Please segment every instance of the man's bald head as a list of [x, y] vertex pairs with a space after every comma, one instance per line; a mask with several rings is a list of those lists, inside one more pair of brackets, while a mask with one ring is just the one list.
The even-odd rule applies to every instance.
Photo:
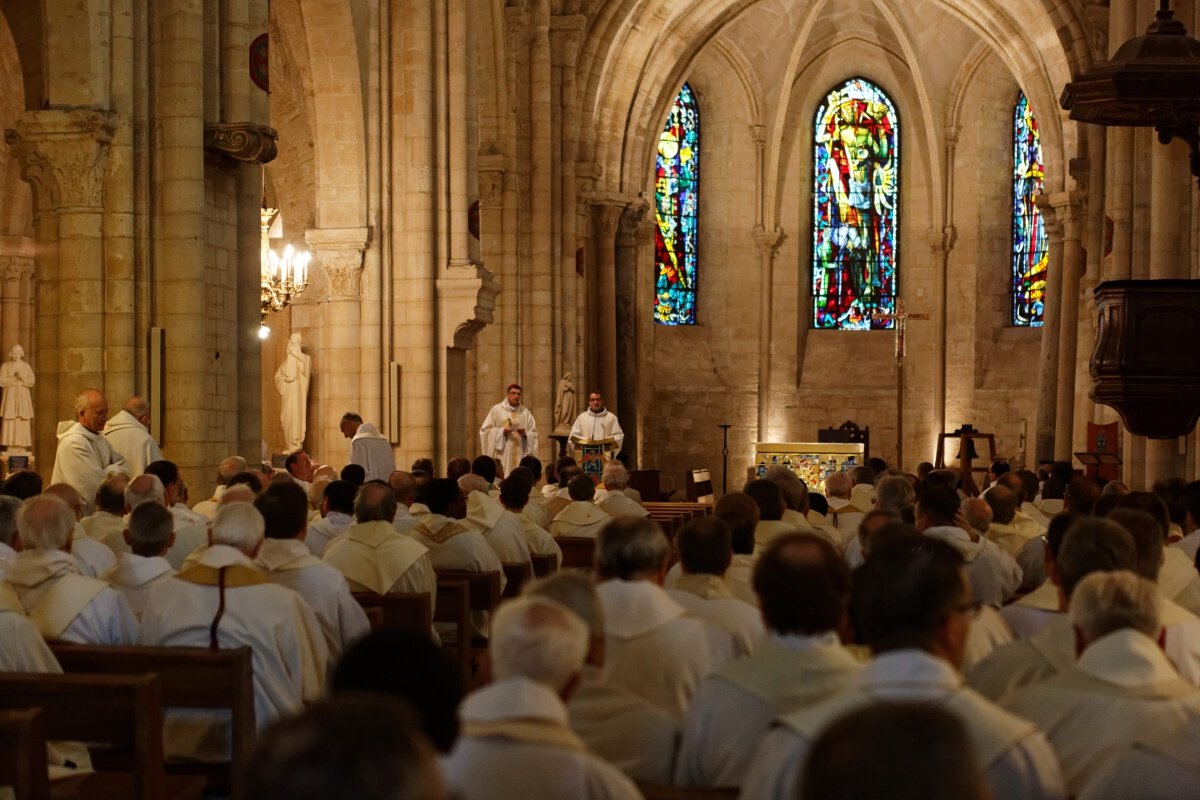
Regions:
[[829, 497], [834, 497], [848, 499], [853, 485], [853, 480], [850, 475], [844, 472], [832, 472], [825, 480], [826, 491]]
[[161, 480], [156, 475], [142, 474], [132, 479], [125, 488], [125, 499], [126, 505], [131, 511], [144, 502], [155, 502], [166, 506], [166, 492]]
[[1010, 489], [1003, 485], [996, 485], [991, 488], [983, 498], [991, 509], [992, 518], [996, 524], [1010, 524], [1015, 516], [1019, 503], [1017, 495]]
[[137, 396], [133, 396], [126, 401], [122, 409], [142, 422], [142, 417], [148, 417], [150, 410], [149, 404], [144, 398]]
[[74, 406], [75, 418], [86, 429], [94, 433], [100, 433], [104, 427], [108, 414], [108, 404], [105, 395], [97, 389], [86, 389], [76, 399]]
[[1026, 485], [1021, 475], [1015, 472], [1006, 472], [997, 479], [997, 485], [1005, 488], [1012, 492], [1016, 497], [1018, 506], [1028, 500], [1026, 493]]
[[993, 511], [989, 503], [981, 498], [970, 498], [963, 503], [962, 509], [965, 517], [973, 529], [984, 534], [990, 526], [994, 518]]
[[257, 496], [256, 492], [246, 484], [239, 484], [230, 487], [224, 492], [217, 505], [220, 507], [237, 503], [253, 503]]
[[231, 478], [241, 472], [245, 471], [247, 467], [246, 459], [240, 456], [235, 455], [227, 457], [221, 461], [218, 467], [218, 485], [226, 485]]
[[418, 486], [414, 476], [409, 472], [397, 470], [390, 475], [388, 481], [396, 497], [398, 503], [405, 506], [410, 506], [414, 500], [417, 492]]
[[75, 516], [76, 520], [80, 519], [82, 512], [82, 500], [78, 492], [70, 485], [63, 483], [57, 483], [45, 488], [43, 493], [55, 496], [62, 500], [71, 509]]

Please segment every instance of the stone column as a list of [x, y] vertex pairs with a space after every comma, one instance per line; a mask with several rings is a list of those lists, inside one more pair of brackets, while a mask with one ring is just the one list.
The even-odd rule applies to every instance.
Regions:
[[31, 358], [34, 350], [31, 331], [21, 324], [28, 315], [23, 307], [29, 299], [27, 288], [34, 274], [34, 258], [27, 256], [5, 256], [0, 261], [0, 267], [3, 271], [0, 287], [0, 357], [6, 357], [13, 346], [19, 344], [27, 352], [27, 360]]
[[1078, 337], [1079, 294], [1082, 274], [1085, 267], [1081, 238], [1083, 227], [1083, 197], [1081, 193], [1063, 192], [1048, 197], [1062, 231], [1062, 259], [1060, 273], [1060, 291], [1058, 295], [1049, 295], [1050, 302], [1059, 306], [1059, 341], [1054, 449], [1054, 460], [1069, 462], [1073, 461], [1073, 446], [1076, 364]]
[[639, 200], [630, 204], [621, 215], [616, 242], [615, 265], [616, 291], [615, 305], [616, 357], [616, 406], [619, 411], [622, 427], [626, 434], [623, 449], [630, 454], [634, 465], [639, 462], [637, 375], [637, 321], [635, 315], [637, 286], [637, 265], [639, 249], [647, 243], [652, 228], [646, 225], [650, 209], [647, 201]]
[[35, 454], [49, 470], [57, 420], [73, 418], [73, 400], [84, 388], [104, 386], [104, 283], [103, 186], [106, 160], [115, 125], [114, 114], [90, 109], [26, 111], [5, 139], [21, 165], [21, 177], [31, 184], [35, 208], [34, 221], [36, 242], [35, 267], [39, 282], [37, 297], [37, 365]]
[[321, 462], [340, 466], [345, 465], [348, 449], [334, 419], [346, 411], [357, 410], [360, 378], [360, 330], [359, 323], [363, 256], [369, 242], [369, 228], [321, 228], [306, 230], [305, 241], [312, 250], [313, 258], [326, 277], [328, 295], [323, 307], [322, 347], [312, 366], [319, 399], [318, 409], [324, 418], [314, 420], [306, 445]]
[[[955, 226], [948, 224], [940, 231], [930, 231], [929, 238], [931, 259], [935, 267], [938, 307], [935, 312], [935, 342], [936, 352], [933, 395], [933, 422], [934, 432], [939, 434], [947, 431], [947, 394], [949, 305], [947, 298], [950, 254], [956, 242], [957, 234]], [[953, 151], [957, 136], [957, 132], [947, 148], [949, 164], [953, 164]], [[898, 454], [902, 449], [902, 443], [898, 442]], [[902, 432], [897, 431], [898, 438]]]
[[1046, 296], [1048, 301], [1045, 306], [1039, 362], [1038, 401], [1035, 446], [1035, 456], [1037, 460], [1052, 459], [1055, 452], [1055, 440], [1054, 427], [1057, 415], [1058, 377], [1060, 337], [1059, 321], [1061, 306], [1063, 275], [1063, 224], [1057, 219], [1056, 210], [1045, 196], [1038, 196], [1037, 202], [1042, 212], [1049, 245]]
[[[773, 261], [783, 237], [782, 231], [778, 229], [768, 231], [760, 227], [752, 231], [760, 262], [760, 315], [759, 338], [758, 383], [757, 434], [760, 441], [770, 441], [771, 373], [773, 289]], [[807, 320], [801, 320], [799, 325], [807, 325]]]
[[614, 413], [620, 414], [621, 408], [617, 390], [617, 382], [616, 237], [622, 214], [627, 202], [616, 198], [608, 198], [592, 205], [593, 215], [597, 281], [597, 292], [594, 300], [595, 318], [596, 322], [593, 333], [597, 362], [598, 388]]

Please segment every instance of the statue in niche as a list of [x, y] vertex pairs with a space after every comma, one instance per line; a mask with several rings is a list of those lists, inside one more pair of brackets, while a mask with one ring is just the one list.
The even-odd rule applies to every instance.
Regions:
[[35, 377], [30, 365], [23, 360], [25, 354], [23, 348], [18, 344], [11, 348], [7, 361], [0, 365], [0, 386], [3, 390], [3, 396], [0, 402], [0, 443], [10, 448], [26, 450], [32, 445], [31, 424], [33, 416], [33, 406], [31, 390], [35, 383]]
[[289, 339], [286, 358], [275, 373], [274, 380], [276, 388], [281, 398], [280, 421], [284, 439], [284, 452], [290, 453], [302, 449], [306, 431], [307, 396], [311, 373], [311, 357], [301, 350], [302, 338], [300, 333], [293, 333]]
[[569, 435], [576, 416], [576, 404], [575, 387], [572, 373], [566, 372], [559, 382], [554, 409], [554, 417], [555, 423], [553, 431], [554, 435]]

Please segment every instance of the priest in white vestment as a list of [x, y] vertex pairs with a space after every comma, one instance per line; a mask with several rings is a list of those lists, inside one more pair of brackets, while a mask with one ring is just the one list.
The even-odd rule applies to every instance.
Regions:
[[606, 656], [604, 617], [594, 584], [588, 576], [578, 571], [564, 571], [535, 582], [526, 590], [525, 595], [550, 598], [568, 608], [587, 624], [590, 640], [580, 685], [568, 702], [571, 727], [583, 740], [589, 749], [639, 783], [663, 786], [670, 785], [678, 730], [677, 722], [665, 711], [645, 702], [642, 698], [626, 689], [600, 680]]
[[[174, 523], [174, 542], [164, 557], [173, 569], [180, 570], [188, 557], [208, 544], [208, 523], [185, 522], [171, 509], [163, 482], [156, 475], [144, 474], [133, 478], [125, 488], [125, 504], [131, 511], [143, 503], [150, 502], [162, 505], [172, 512]], [[114, 537], [110, 537], [106, 541], [116, 552], [127, 551], [127, 547], [114, 541]]]
[[100, 577], [124, 596], [135, 616], [140, 620], [145, 609], [150, 591], [168, 580], [176, 574], [163, 556], [170, 548], [174, 539], [173, 526], [174, 518], [165, 507], [154, 503], [143, 503], [130, 514], [128, 528], [122, 532], [130, 551], [118, 554], [116, 564]]
[[[260, 731], [279, 718], [300, 712], [305, 702], [318, 700], [324, 687], [328, 653], [318, 620], [299, 594], [273, 582], [251, 562], [263, 542], [263, 518], [251, 504], [237, 502], [222, 507], [212, 521], [210, 547], [190, 566], [151, 592], [143, 616], [142, 643], [151, 646], [205, 647], [215, 649], [251, 648], [257, 725]], [[203, 712], [170, 713], [163, 727], [167, 755], [222, 761], [229, 757], [229, 731], [221, 716]]]
[[520, 520], [517, 515], [507, 511], [499, 501], [489, 495], [487, 481], [477, 473], [459, 477], [458, 484], [466, 499], [467, 507], [466, 523], [480, 532], [502, 563], [531, 563], [529, 546]]
[[730, 633], [692, 616], [661, 587], [671, 546], [657, 524], [649, 519], [625, 518], [611, 522], [600, 534], [596, 554], [597, 589], [605, 616], [607, 654], [603, 680], [630, 690], [682, 720], [692, 695], [703, 679], [732, 659], [737, 647]]
[[730, 633], [734, 639], [737, 657], [753, 654], [766, 635], [761, 614], [757, 607], [734, 596], [724, 577], [732, 561], [731, 534], [729, 527], [721, 520], [711, 515], [690, 521], [677, 535], [676, 544], [683, 573], [667, 592], [671, 598], [685, 608], [690, 615], [706, 621]]
[[1107, 767], [1086, 784], [1078, 800], [1125, 800], [1136, 797], [1158, 800], [1194, 800], [1200, 796], [1200, 750], [1195, 745], [1200, 739], [1200, 719], [1193, 717], [1181, 728], [1167, 728], [1138, 737], [1121, 755], [1110, 761]]
[[5, 563], [15, 558], [17, 553], [16, 547], [20, 544], [18, 540], [16, 517], [23, 502], [15, 497], [0, 494], [0, 570], [2, 570]]
[[685, 723], [675, 770], [675, 783], [680, 786], [740, 787], [763, 736], [777, 716], [811, 706], [847, 688], [862, 665], [841, 643], [839, 632], [848, 629], [851, 572], [838, 552], [827, 540], [808, 534], [790, 534], [772, 541], [760, 557], [755, 572], [762, 612], [770, 636], [753, 655], [730, 662], [704, 681], [694, 696]]
[[561, 565], [562, 555], [560, 546], [546, 529], [540, 527], [528, 513], [530, 496], [535, 480], [532, 471], [524, 467], [519, 467], [501, 482], [499, 500], [506, 510], [516, 515], [521, 525], [528, 549], [532, 555], [555, 555], [556, 570]]
[[64, 483], [56, 483], [45, 488], [43, 494], [57, 497], [65, 502], [71, 510], [75, 521], [72, 537], [71, 553], [78, 562], [81, 574], [87, 577], [96, 578], [109, 570], [116, 562], [114, 552], [102, 543], [91, 539], [87, 534], [82, 524], [84, 509], [82, 498], [74, 488]]
[[192, 511], [208, 519], [212, 518], [216, 513], [219, 507], [219, 502], [230, 479], [247, 469], [247, 462], [242, 456], [229, 456], [222, 460], [218, 466], [218, 472], [216, 482], [212, 496], [197, 503], [192, 507]]
[[162, 450], [151, 434], [150, 429], [151, 420], [149, 403], [143, 398], [135, 396], [130, 398], [119, 412], [107, 420], [102, 432], [112, 449], [123, 457], [131, 475], [142, 474], [148, 465], [163, 458]]
[[774, 538], [788, 533], [802, 532], [794, 523], [781, 521], [786, 508], [782, 492], [777, 484], [765, 479], [757, 479], [747, 483], [744, 492], [757, 504], [759, 511], [759, 519], [755, 528], [755, 539], [756, 553], [760, 553]]
[[606, 409], [601, 393], [592, 391], [588, 398], [588, 408], [575, 419], [569, 434], [572, 445], [577, 448], [579, 442], [595, 442], [611, 438], [612, 442], [606, 449], [605, 456], [613, 461], [621, 449], [624, 438], [624, 434], [616, 415]]
[[333, 540], [325, 550], [324, 561], [344, 574], [352, 591], [372, 592], [376, 594], [429, 593], [431, 601], [431, 610], [436, 599], [436, 577], [428, 549], [411, 538], [397, 533], [390, 522], [395, 510], [395, 497], [388, 487], [372, 484], [363, 486], [355, 500], [356, 523], [348, 528], [345, 533]]
[[508, 386], [506, 399], [493, 407], [486, 416], [479, 431], [482, 454], [490, 456], [499, 460], [506, 475], [519, 465], [521, 458], [538, 453], [538, 433], [537, 426], [531, 411], [521, 403], [522, 387], [515, 383]]
[[934, 703], [955, 715], [965, 726], [983, 776], [995, 800], [1035, 800], [1067, 797], [1059, 764], [1044, 735], [1033, 724], [1000, 708], [965, 686], [956, 667], [962, 659], [973, 603], [958, 553], [944, 542], [928, 539], [915, 548], [908, 540], [882, 545], [855, 574], [854, 615], [865, 643], [876, 656], [861, 670], [848, 690], [816, 705], [779, 717], [778, 726], [763, 739], [743, 785], [740, 800], [792, 800], [812, 743], [834, 721], [852, 711], [875, 702], [890, 700]]
[[829, 517], [833, 525], [842, 535], [843, 542], [847, 543], [856, 536], [859, 525], [870, 508], [860, 508], [851, 501], [850, 496], [853, 485], [853, 481], [850, 475], [844, 472], [833, 472], [825, 480], [826, 496], [829, 509]]
[[992, 511], [992, 522], [985, 531], [986, 537], [1015, 559], [1030, 537], [1023, 531], [1017, 528], [1014, 522], [1018, 506], [1017, 497], [1005, 486], [998, 484], [983, 498]]
[[965, 568], [975, 599], [999, 609], [1016, 591], [1022, 583], [1022, 574], [1015, 561], [992, 542], [958, 526], [954, 521], [960, 507], [958, 495], [953, 489], [935, 486], [924, 490], [918, 501], [916, 511], [916, 527], [925, 536], [943, 541], [953, 547], [964, 560]]
[[764, 475], [764, 479], [774, 483], [779, 487], [784, 504], [784, 509], [779, 520], [802, 532], [811, 532], [826, 536], [837, 548], [842, 546], [841, 539], [827, 531], [818, 531], [808, 520], [809, 503], [807, 485], [791, 469], [777, 465], [768, 469]]
[[625, 466], [616, 460], [605, 464], [602, 474], [603, 494], [597, 491], [595, 503], [612, 517], [629, 516], [648, 516], [649, 513], [642, 504], [629, 496], [625, 491], [628, 487], [629, 473]]
[[325, 489], [319, 511], [320, 517], [309, 522], [304, 543], [311, 553], [318, 558], [323, 557], [328, 547], [350, 528], [354, 524], [353, 509], [356, 487], [349, 481], [337, 480], [329, 483]]
[[10, 591], [5, 592], [10, 599], [15, 594], [25, 612], [46, 640], [98, 645], [130, 645], [138, 642], [138, 623], [124, 598], [104, 581], [80, 575], [77, 561], [70, 552], [75, 525], [74, 515], [65, 502], [53, 495], [43, 495], [27, 500], [18, 513], [17, 522], [23, 547], [22, 551], [4, 567], [3, 576]]
[[566, 703], [578, 685], [588, 646], [588, 629], [584, 622], [560, 604], [538, 596], [506, 602], [495, 614], [490, 649], [494, 682], [468, 696], [460, 706], [461, 734], [451, 753], [442, 762], [443, 775], [452, 793], [462, 800], [529, 800], [533, 798], [571, 798], [575, 800], [640, 800], [642, 795], [630, 779], [589, 751], [583, 741], [571, 730]]
[[506, 583], [499, 557], [478, 530], [459, 519], [452, 518], [446, 515], [455, 504], [461, 505], [462, 501], [457, 482], [450, 479], [434, 479], [426, 485], [424, 495], [431, 514], [424, 515], [408, 536], [429, 550], [429, 555], [434, 569], [459, 570], [478, 572], [501, 572], [501, 589]]
[[[419, 486], [411, 473], [403, 471], [395, 471], [388, 477], [388, 483], [392, 488], [397, 501], [397, 512], [392, 524], [398, 533], [406, 534], [418, 524], [417, 515], [419, 511], [415, 502]], [[428, 509], [421, 505], [423, 513], [428, 513]]]
[[1099, 572], [1083, 578], [1072, 594], [1069, 615], [1083, 649], [1075, 665], [1042, 683], [1019, 689], [1007, 700], [1006, 707], [1037, 724], [1047, 735], [1058, 755], [1070, 792], [1075, 796], [1130, 744], [1130, 740], [1169, 730], [1177, 730], [1200, 718], [1200, 689], [1183, 681], [1155, 641], [1161, 628], [1158, 619], [1158, 593], [1153, 583], [1129, 571]]
[[550, 532], [554, 537], [595, 538], [613, 518], [608, 512], [594, 503], [595, 486], [590, 477], [582, 474], [572, 478], [568, 485], [568, 494], [571, 500], [570, 504], [556, 514], [551, 523]]
[[[253, 562], [273, 581], [297, 592], [314, 612], [324, 634], [330, 657], [336, 660], [352, 642], [370, 632], [370, 625], [363, 609], [352, 596], [346, 579], [340, 571], [314, 556], [304, 543], [307, 519], [307, 501], [302, 490], [293, 484], [279, 483], [271, 486], [255, 500], [255, 505], [264, 519], [264, 540]], [[390, 487], [380, 487], [381, 491], [390, 494]]]
[[108, 406], [104, 394], [96, 390], [86, 390], [76, 399], [74, 423], [59, 422], [58, 443], [50, 483], [67, 483], [77, 491], [89, 507], [102, 480], [113, 471], [127, 471], [124, 460], [101, 433], [108, 418]]
[[388, 439], [381, 434], [373, 423], [365, 423], [359, 414], [347, 411], [340, 423], [340, 429], [344, 437], [351, 439], [351, 451], [348, 463], [357, 464], [363, 467], [366, 474], [365, 479], [387, 481], [396, 468], [394, 451]]
[[129, 481], [128, 476], [121, 474], [107, 476], [98, 489], [95, 498], [95, 510], [92, 514], [81, 519], [80, 524], [88, 538], [105, 544], [116, 553], [122, 552], [123, 532], [126, 526], [125, 516], [128, 512], [124, 498], [124, 491]]

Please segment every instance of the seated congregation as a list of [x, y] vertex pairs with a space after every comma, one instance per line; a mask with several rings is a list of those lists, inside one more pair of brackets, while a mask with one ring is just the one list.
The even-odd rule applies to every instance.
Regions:
[[[1149, 493], [1078, 476], [1062, 463], [1037, 474], [993, 464], [994, 480], [978, 498], [963, 494], [955, 471], [920, 468], [915, 476], [877, 460], [812, 487], [781, 467], [708, 505], [642, 503], [619, 462], [608, 463], [599, 487], [567, 458], [547, 470], [532, 456], [504, 476], [491, 458], [451, 460], [442, 476], [427, 458], [380, 481], [351, 464], [337, 477], [298, 458], [271, 475], [232, 455], [221, 463], [214, 493], [189, 509], [178, 468], [159, 456], [133, 475], [120, 470], [77, 471], [46, 487], [36, 472], [14, 472], [0, 488], [0, 739], [22, 742], [0, 760], [0, 779], [23, 797], [102, 796], [100, 777], [123, 773], [136, 787], [114, 796], [288, 798], [746, 798], [1180, 798], [1200, 796], [1200, 608], [1200, 482], [1162, 481]], [[103, 733], [71, 717], [123, 714], [105, 692], [136, 694], [126, 724], [162, 758], [129, 762], [79, 744]]]

